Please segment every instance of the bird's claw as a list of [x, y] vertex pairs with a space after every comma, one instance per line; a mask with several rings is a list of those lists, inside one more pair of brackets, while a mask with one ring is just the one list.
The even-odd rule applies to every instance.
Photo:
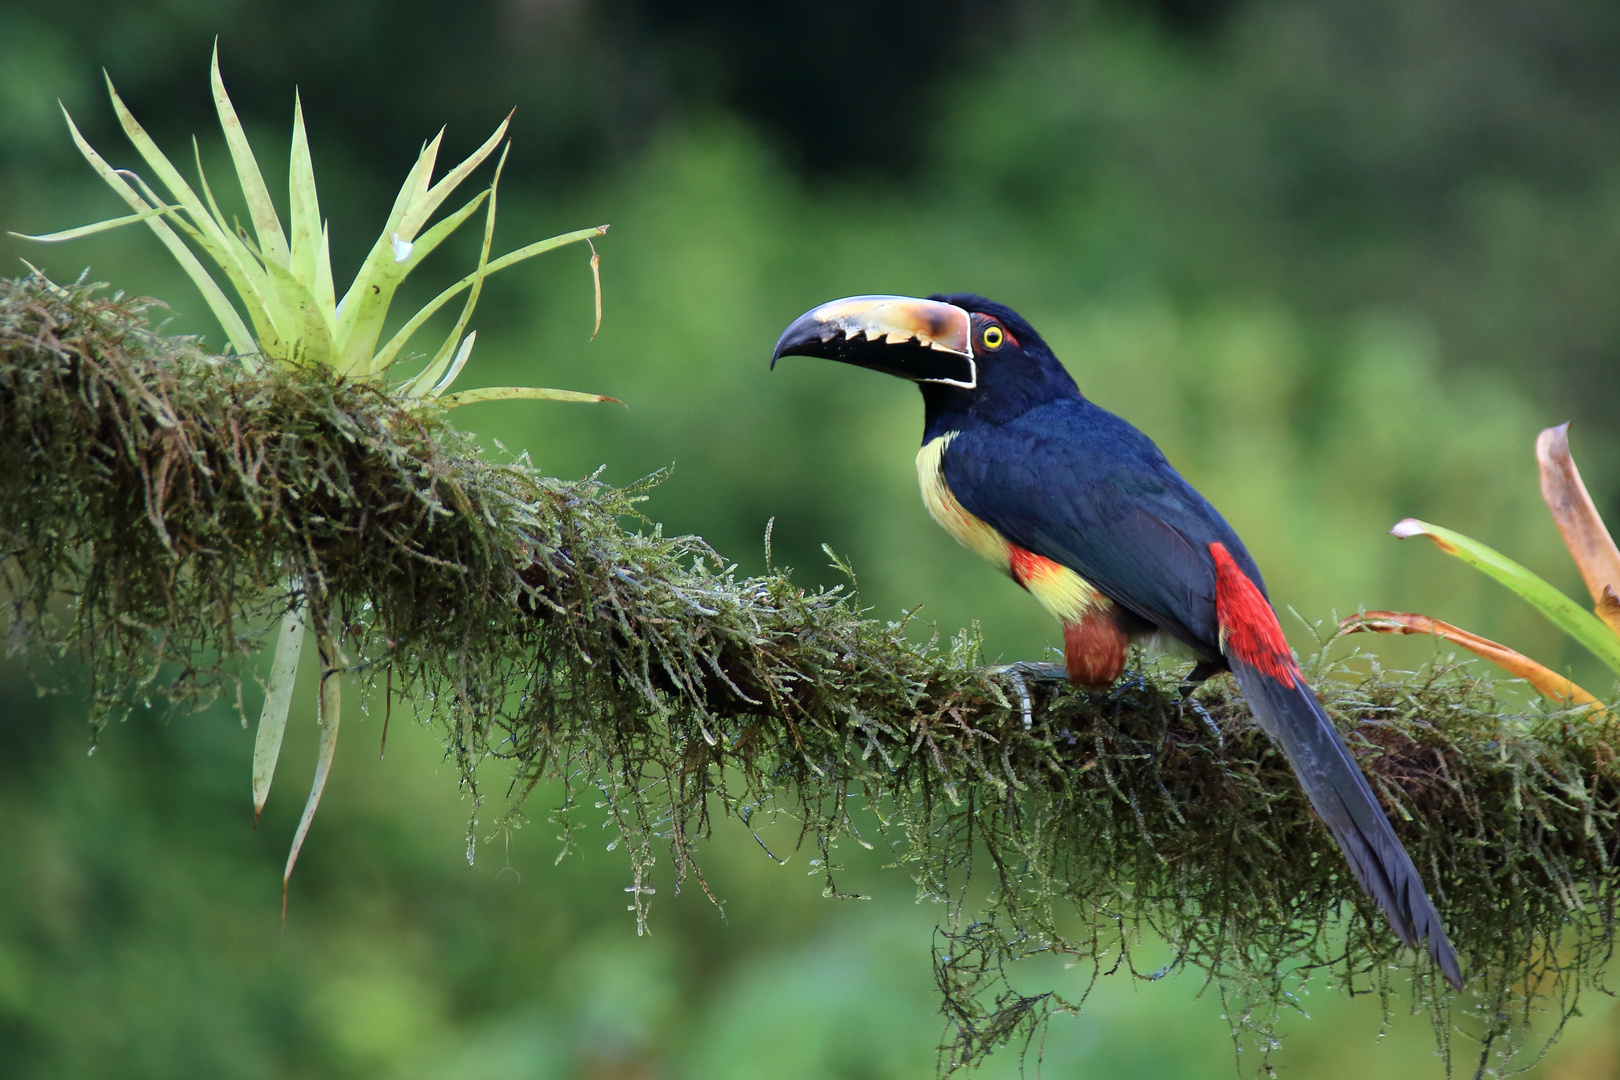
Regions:
[[1032, 662], [1025, 661], [990, 668], [991, 674], [1015, 674], [1023, 678], [1036, 682], [1067, 682], [1069, 677], [1066, 669], [1063, 665], [1043, 662]]
[[1026, 731], [1032, 730], [1033, 724], [1031, 695], [1025, 681], [1047, 682], [1068, 681], [1067, 670], [1061, 665], [1038, 662], [1017, 662], [990, 669], [991, 674], [1006, 677], [1011, 683], [1019, 697], [1024, 727]]

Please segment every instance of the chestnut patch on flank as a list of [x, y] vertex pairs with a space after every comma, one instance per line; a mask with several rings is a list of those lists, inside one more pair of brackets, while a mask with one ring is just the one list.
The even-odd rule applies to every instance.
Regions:
[[1093, 608], [1078, 621], [1064, 621], [1064, 642], [1065, 666], [1071, 683], [1094, 688], [1106, 686], [1117, 680], [1124, 670], [1128, 648], [1128, 637], [1108, 608]]

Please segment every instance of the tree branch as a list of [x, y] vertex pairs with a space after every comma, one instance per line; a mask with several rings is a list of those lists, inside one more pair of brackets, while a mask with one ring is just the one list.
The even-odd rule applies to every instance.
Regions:
[[[387, 681], [442, 732], [473, 789], [486, 758], [512, 763], [511, 816], [546, 776], [601, 789], [642, 882], [663, 846], [681, 879], [702, 880], [691, 849], [716, 812], [796, 814], [835, 882], [835, 841], [855, 833], [851, 797], [870, 805], [924, 894], [950, 902], [935, 953], [940, 985], [957, 1034], [945, 1064], [967, 1062], [1085, 995], [1020, 995], [1006, 978], [1006, 960], [1052, 950], [1074, 958], [1091, 977], [1132, 964], [1143, 928], [1165, 937], [1179, 965], [1204, 969], [1262, 1032], [1300, 978], [1390, 994], [1392, 964], [1412, 974], [1442, 1037], [1458, 1021], [1491, 1046], [1549, 1002], [1566, 1017], [1613, 949], [1619, 792], [1611, 723], [1504, 704], [1491, 683], [1444, 663], [1418, 675], [1314, 662], [1310, 672], [1433, 891], [1477, 998], [1447, 1021], [1448, 993], [1424, 958], [1402, 953], [1227, 678], [1183, 703], [1172, 676], [1142, 671], [1100, 694], [1036, 684], [984, 667], [971, 632], [941, 648], [910, 641], [901, 625], [870, 621], [843, 590], [805, 592], [780, 573], [743, 579], [699, 538], [663, 536], [635, 513], [644, 491], [545, 477], [521, 460], [492, 464], [434, 408], [404, 408], [378, 385], [340, 380], [317, 368], [272, 368], [257, 374], [146, 328], [143, 305], [35, 278], [0, 284], [0, 582], [12, 648], [82, 658], [98, 726], [152, 692], [194, 708], [233, 688], [283, 612], [300, 601], [353, 661], [351, 678]], [[967, 875], [988, 868], [988, 894], [967, 892]]]

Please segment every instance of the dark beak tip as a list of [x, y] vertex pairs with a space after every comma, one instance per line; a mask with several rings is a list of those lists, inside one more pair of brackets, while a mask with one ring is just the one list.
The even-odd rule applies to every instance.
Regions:
[[823, 344], [820, 323], [815, 319], [813, 310], [800, 317], [787, 327], [776, 342], [771, 355], [770, 366], [773, 371], [779, 359], [793, 355], [818, 356], [813, 347]]

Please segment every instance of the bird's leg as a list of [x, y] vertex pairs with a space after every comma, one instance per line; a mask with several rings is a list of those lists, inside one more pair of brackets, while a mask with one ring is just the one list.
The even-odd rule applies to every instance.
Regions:
[[1221, 729], [1214, 719], [1194, 695], [1199, 686], [1222, 669], [1205, 661], [1199, 661], [1183, 680], [1180, 685], [1182, 707], [1192, 711], [1216, 737], [1218, 749], [1224, 753], [1224, 737]]
[[1182, 699], [1183, 707], [1191, 710], [1216, 737], [1218, 750], [1224, 754], [1224, 738], [1221, 728], [1210, 714], [1198, 700], [1189, 694]]
[[1183, 679], [1180, 686], [1184, 698], [1191, 695], [1198, 686], [1224, 669], [1222, 666], [1200, 659]]
[[1098, 690], [1111, 685], [1124, 673], [1128, 654], [1129, 640], [1119, 609], [1111, 603], [1087, 608], [1078, 620], [1065, 619], [1063, 626], [1065, 666], [1069, 679], [1078, 685]]

